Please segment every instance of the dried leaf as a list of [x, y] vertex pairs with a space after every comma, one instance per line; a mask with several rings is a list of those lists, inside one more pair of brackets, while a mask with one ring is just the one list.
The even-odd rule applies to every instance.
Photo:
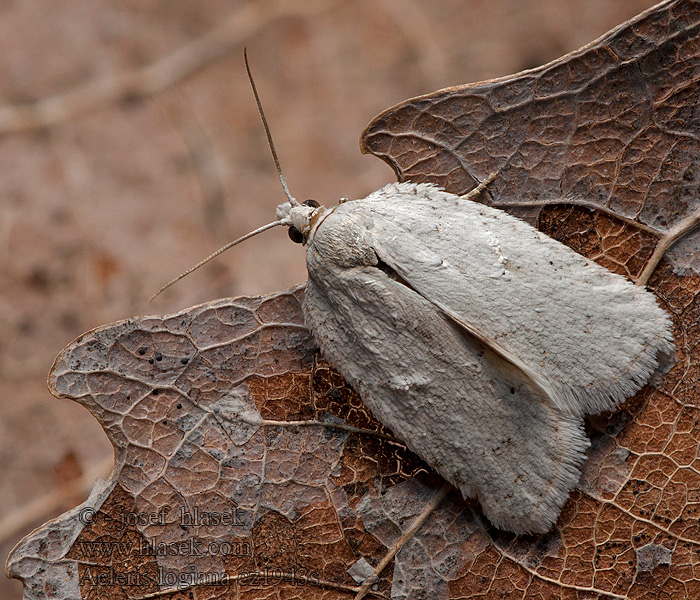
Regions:
[[[99, 482], [85, 504], [29, 536], [16, 548], [8, 563], [11, 574], [24, 580], [30, 598], [49, 583], [56, 598], [142, 598], [165, 589], [191, 588], [197, 599], [223, 594], [257, 598], [261, 588], [274, 595], [300, 589], [304, 598], [323, 597], [328, 590], [356, 590], [357, 584], [348, 572], [361, 558], [376, 563], [421, 509], [441, 483], [418, 459], [380, 428], [359, 398], [333, 369], [318, 360], [300, 311], [301, 289], [262, 298], [223, 299], [166, 317], [137, 318], [99, 328], [79, 338], [58, 356], [48, 379], [52, 393], [81, 402], [100, 422], [115, 448], [115, 470], [109, 482]], [[441, 518], [456, 518], [463, 508], [458, 500]], [[198, 586], [201, 577], [211, 584], [218, 576], [221, 586]], [[386, 592], [391, 582], [385, 578], [378, 585]]]
[[[115, 470], [108, 482], [98, 482], [86, 503], [27, 536], [8, 559], [8, 573], [24, 581], [27, 598], [351, 598], [384, 560], [389, 563], [368, 595], [396, 598], [692, 598], [700, 595], [696, 572], [700, 557], [697, 360], [699, 280], [694, 257], [700, 134], [700, 2], [680, 1], [663, 3], [586, 48], [545, 67], [497, 81], [454, 88], [406, 102], [377, 117], [364, 133], [364, 148], [390, 161], [401, 179], [435, 182], [462, 193], [495, 170], [499, 177], [488, 187], [488, 202], [525, 217], [551, 235], [616, 272], [649, 285], [672, 315], [679, 360], [615, 414], [590, 420], [592, 446], [579, 487], [565, 507], [555, 530], [546, 536], [518, 537], [490, 528], [476, 505], [452, 493], [440, 503], [442, 481], [377, 423], [334, 370], [319, 360], [300, 313], [300, 288], [268, 297], [219, 300], [169, 316], [133, 319], [94, 330], [67, 347], [57, 359], [48, 379], [53, 393], [80, 401], [97, 417], [115, 446]], [[416, 518], [428, 521], [414, 532]]]
[[[700, 4], [692, 0], [676, 0], [661, 3], [592, 44], [540, 68], [497, 80], [450, 88], [404, 102], [375, 117], [362, 135], [362, 151], [376, 154], [392, 166], [400, 180], [430, 181], [461, 195], [495, 171], [499, 176], [488, 188], [488, 203], [525, 217], [534, 224], [563, 203], [617, 217], [619, 222], [637, 226], [623, 234], [643, 253], [655, 249], [655, 255], [639, 278], [644, 282], [666, 250], [677, 244], [666, 257], [674, 267], [699, 269], [687, 250], [697, 247], [698, 237], [686, 235], [696, 227], [700, 166], [699, 53]], [[617, 238], [602, 248], [605, 266], [620, 265], [618, 256], [626, 254], [625, 260], [640, 261], [633, 248], [619, 247]], [[576, 214], [591, 214], [581, 209]]]

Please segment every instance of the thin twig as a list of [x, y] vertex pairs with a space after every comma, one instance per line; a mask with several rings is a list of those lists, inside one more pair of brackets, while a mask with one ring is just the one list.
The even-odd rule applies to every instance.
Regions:
[[358, 591], [355, 600], [362, 600], [366, 594], [371, 592], [370, 587], [375, 584], [378, 578], [381, 573], [391, 561], [406, 542], [412, 538], [416, 532], [442, 501], [453, 487], [446, 482], [436, 493], [430, 502], [417, 518], [413, 522], [410, 527], [399, 539], [393, 547], [384, 557], [375, 569], [373, 574], [367, 578]]
[[653, 253], [639, 277], [635, 283], [641, 286], [645, 286], [668, 250], [678, 241], [691, 232], [700, 227], [700, 211], [696, 211], [688, 217], [684, 219], [674, 227], [661, 236], [655, 248]]
[[228, 223], [225, 212], [224, 199], [225, 195], [223, 182], [217, 163], [217, 157], [213, 143], [204, 126], [197, 117], [184, 94], [168, 94], [164, 103], [164, 108], [174, 127], [181, 136], [187, 148], [191, 164], [200, 184], [203, 205], [204, 221], [206, 228], [221, 240], [230, 239], [228, 232]]
[[279, 1], [257, 2], [249, 3], [228, 17], [223, 24], [197, 39], [182, 46], [170, 54], [144, 67], [91, 81], [67, 91], [30, 104], [0, 106], [0, 134], [14, 133], [48, 127], [64, 122], [98, 107], [130, 98], [151, 96], [167, 89], [215, 61], [221, 59], [262, 28], [268, 27], [272, 21], [286, 17], [297, 16], [311, 17], [331, 9], [339, 3], [334, 0], [313, 0], [301, 3], [291, 3]]
[[465, 194], [460, 197], [466, 200], [470, 200], [474, 198], [480, 194], [497, 176], [498, 172], [494, 171], [487, 175], [485, 179], [481, 181], [471, 190]]

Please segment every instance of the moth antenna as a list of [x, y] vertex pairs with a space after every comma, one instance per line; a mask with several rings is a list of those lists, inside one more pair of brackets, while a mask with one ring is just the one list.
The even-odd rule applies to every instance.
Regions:
[[[282, 172], [280, 164], [268, 124], [251, 71], [247, 55], [247, 48], [244, 47], [244, 60], [247, 74], [255, 99], [258, 110], [267, 138], [269, 147], [272, 154], [276, 169], [285, 194], [292, 206], [300, 206], [300, 204], [290, 193], [284, 176]], [[215, 258], [232, 247], [256, 235], [276, 226], [283, 225], [288, 226], [292, 224], [287, 220], [278, 220], [263, 226], [227, 244], [179, 275], [163, 286], [154, 294], [150, 297], [149, 301], [153, 301], [156, 297], [175, 283]]]
[[269, 147], [271, 151], [278, 175], [283, 188], [284, 192], [292, 206], [299, 206], [299, 202], [290, 194], [285, 178], [283, 174], [270, 131], [251, 71], [248, 60], [246, 47], [244, 47], [244, 60], [247, 73], [255, 99], [260, 117], [262, 121], [267, 138]]
[[164, 291], [175, 283], [232, 247], [256, 235], [276, 226], [283, 225], [288, 226], [292, 223], [286, 220], [279, 220], [267, 224], [227, 244], [179, 275], [163, 286], [154, 294], [149, 298], [149, 302], [153, 300]]
[[495, 171], [486, 176], [486, 177], [483, 181], [479, 182], [477, 186], [465, 194], [460, 197], [469, 200], [479, 195], [497, 176], [497, 172]]

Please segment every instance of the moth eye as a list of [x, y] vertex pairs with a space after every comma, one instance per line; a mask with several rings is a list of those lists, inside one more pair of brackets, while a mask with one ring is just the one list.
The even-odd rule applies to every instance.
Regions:
[[315, 208], [319, 207], [320, 205], [316, 200], [310, 199], [308, 199], [303, 202], [303, 205]]
[[293, 227], [289, 227], [288, 232], [289, 238], [295, 243], [300, 244], [304, 242], [304, 237], [302, 233]]

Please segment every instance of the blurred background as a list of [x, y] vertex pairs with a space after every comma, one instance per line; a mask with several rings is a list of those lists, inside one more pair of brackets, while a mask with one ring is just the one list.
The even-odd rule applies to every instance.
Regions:
[[[449, 86], [501, 76], [543, 64], [585, 44], [654, 4], [653, 0], [385, 0], [236, 1], [210, 0], [0, 0], [0, 557], [3, 563], [12, 547], [33, 528], [83, 501], [96, 476], [106, 477], [112, 465], [112, 449], [96, 421], [80, 405], [51, 397], [44, 383], [54, 356], [78, 335], [97, 326], [136, 315], [168, 313], [223, 296], [274, 292], [305, 280], [304, 249], [291, 243], [283, 227], [261, 235], [216, 260], [149, 303], [147, 298], [164, 283], [228, 241], [274, 219], [274, 207], [284, 199], [245, 74], [242, 55], [245, 44], [290, 190], [301, 201], [309, 197], [333, 205], [339, 197], [360, 198], [395, 178], [391, 169], [378, 159], [359, 153], [358, 136], [374, 115], [407, 98]], [[0, 577], [0, 599], [21, 599], [21, 583]]]

